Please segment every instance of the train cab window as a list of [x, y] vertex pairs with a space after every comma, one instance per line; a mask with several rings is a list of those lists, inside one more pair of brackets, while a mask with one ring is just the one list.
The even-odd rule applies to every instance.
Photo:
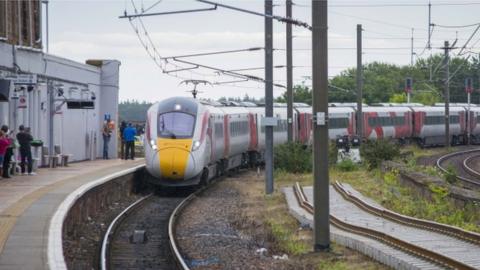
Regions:
[[176, 139], [174, 138], [192, 138], [193, 134], [195, 122], [195, 118], [193, 115], [181, 112], [168, 112], [159, 115], [158, 120], [158, 135], [159, 137]]

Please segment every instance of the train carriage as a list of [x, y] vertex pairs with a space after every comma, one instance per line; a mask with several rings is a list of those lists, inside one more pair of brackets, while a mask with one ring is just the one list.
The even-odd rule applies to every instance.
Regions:
[[[439, 106], [437, 107], [414, 107], [414, 120], [413, 118], [414, 128], [413, 137], [417, 140], [419, 144], [423, 146], [444, 145], [445, 143], [445, 111], [444, 107]], [[449, 127], [452, 145], [453, 144], [464, 143], [466, 131], [466, 109], [463, 107], [450, 107], [449, 112], [450, 118]]]
[[470, 122], [470, 133], [471, 143], [478, 144], [480, 144], [480, 107], [470, 107], [469, 124]]
[[329, 139], [334, 140], [339, 137], [347, 136], [351, 138], [355, 135], [356, 131], [355, 124], [356, 126], [355, 110], [350, 107], [330, 107], [328, 114]]
[[411, 137], [413, 132], [412, 117], [412, 110], [408, 107], [367, 107], [362, 110], [363, 118], [363, 138], [372, 139], [380, 138], [385, 139], [391, 138], [403, 141]]

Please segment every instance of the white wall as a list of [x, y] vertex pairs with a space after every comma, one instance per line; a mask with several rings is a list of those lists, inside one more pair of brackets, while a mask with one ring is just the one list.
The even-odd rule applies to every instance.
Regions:
[[[95, 109], [68, 109], [66, 104], [59, 107], [54, 117], [54, 143], [62, 146], [63, 153], [73, 154], [73, 160], [83, 160], [102, 156], [102, 144], [101, 129], [103, 122], [103, 115], [109, 113], [117, 123], [118, 105], [118, 94], [119, 68], [120, 62], [115, 60], [103, 60], [100, 67], [78, 63], [70, 60], [50, 55], [37, 51], [30, 51], [16, 48], [4, 43], [0, 42], [0, 78], [4, 78], [8, 75], [14, 74], [14, 60], [22, 73], [28, 73], [37, 74], [39, 81], [32, 92], [24, 91], [18, 93], [25, 95], [27, 99], [27, 108], [23, 109], [17, 107], [17, 101], [12, 99], [9, 103], [0, 103], [0, 124], [7, 123], [13, 128], [17, 129], [20, 124], [31, 127], [34, 138], [43, 140], [46, 146], [49, 141], [49, 97], [47, 89], [47, 79], [52, 80], [56, 89], [60, 87], [64, 90], [64, 97], [68, 99], [75, 99], [90, 100], [92, 92], [96, 95]], [[116, 132], [110, 143], [110, 157], [116, 157]], [[63, 97], [54, 96], [58, 100], [54, 103], [59, 106]]]

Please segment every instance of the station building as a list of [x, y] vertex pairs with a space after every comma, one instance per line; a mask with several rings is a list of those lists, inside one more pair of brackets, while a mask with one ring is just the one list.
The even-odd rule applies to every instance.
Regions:
[[[83, 64], [64, 58], [45, 53], [42, 44], [42, 2], [37, 0], [0, 1], [0, 124], [6, 124], [16, 132], [21, 124], [31, 128], [32, 137], [42, 140], [52, 154], [55, 145], [60, 147], [62, 153], [72, 155], [70, 160], [79, 161], [102, 157], [103, 146], [102, 129], [105, 119], [110, 118], [116, 125], [118, 121], [119, 60], [88, 60]], [[115, 126], [109, 145], [109, 157], [117, 158], [117, 126]]]

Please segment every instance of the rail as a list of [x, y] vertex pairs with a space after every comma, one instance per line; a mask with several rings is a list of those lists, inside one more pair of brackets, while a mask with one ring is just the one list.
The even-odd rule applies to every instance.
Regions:
[[343, 198], [355, 204], [359, 208], [372, 214], [389, 220], [409, 226], [437, 232], [458, 238], [458, 239], [471, 242], [480, 246], [480, 234], [464, 230], [457, 227], [426, 220], [411, 217], [399, 214], [390, 210], [378, 208], [359, 198], [354, 195], [343, 187], [344, 186], [337, 181], [333, 186]]
[[[473, 149], [475, 150], [457, 151], [459, 152], [450, 153], [440, 157], [441, 158], [437, 159], [436, 166], [444, 173], [448, 173], [447, 169], [444, 168], [441, 164], [443, 161], [455, 156], [471, 153], [476, 152], [480, 152], [480, 149]], [[462, 181], [470, 184], [475, 186], [479, 186], [480, 188], [480, 182], [464, 177], [460, 176], [458, 176], [457, 174], [456, 178]]]
[[[402, 250], [413, 255], [421, 257], [434, 263], [436, 263], [452, 269], [475, 269], [461, 262], [424, 248], [402, 240], [379, 231], [351, 224], [343, 221], [330, 214], [330, 223], [334, 226], [340, 229], [356, 234], [371, 238]], [[298, 182], [293, 187], [295, 195], [301, 207], [311, 214], [313, 214], [314, 207], [307, 199], [301, 186], [300, 186]]]
[[181, 212], [191, 201], [195, 199], [195, 197], [209, 187], [209, 185], [198, 190], [191, 194], [180, 203], [174, 210], [170, 216], [168, 227], [168, 234], [170, 246], [171, 249], [178, 268], [184, 270], [189, 270], [190, 268], [181, 254], [176, 240], [175, 234], [175, 230], [177, 219]]
[[109, 260], [108, 260], [111, 241], [114, 235], [116, 230], [124, 219], [134, 210], [145, 202], [153, 195], [151, 194], [143, 197], [139, 199], [133, 203], [121, 212], [110, 224], [105, 234], [102, 242], [100, 258], [100, 269], [105, 270], [110, 269]]
[[480, 155], [472, 155], [464, 160], [463, 165], [464, 169], [470, 174], [476, 177], [480, 178], [480, 172], [479, 172], [476, 170], [475, 170], [468, 165], [472, 159], [480, 157]]

